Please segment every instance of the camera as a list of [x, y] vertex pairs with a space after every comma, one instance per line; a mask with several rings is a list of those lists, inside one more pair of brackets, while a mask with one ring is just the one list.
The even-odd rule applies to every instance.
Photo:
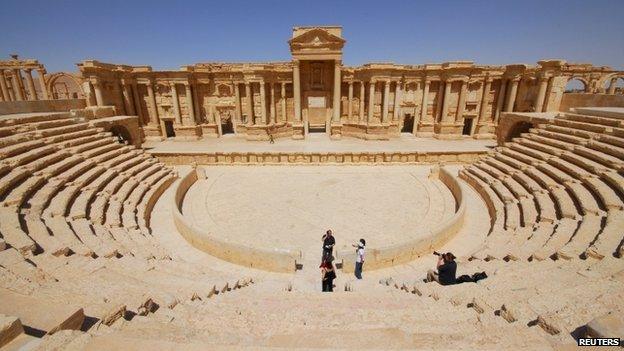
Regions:
[[438, 256], [442, 255], [436, 251], [434, 251], [433, 254], [437, 256]]

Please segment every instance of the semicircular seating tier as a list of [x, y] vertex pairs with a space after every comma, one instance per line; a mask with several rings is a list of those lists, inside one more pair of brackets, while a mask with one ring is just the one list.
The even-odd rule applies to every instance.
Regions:
[[87, 316], [108, 325], [123, 316], [152, 313], [160, 306], [172, 308], [180, 301], [195, 300], [248, 285], [251, 279], [232, 279], [232, 275], [196, 266], [173, 254], [152, 236], [150, 213], [158, 198], [177, 178], [177, 173], [140, 149], [120, 143], [109, 133], [82, 118], [68, 112], [55, 113], [32, 113], [0, 116], [0, 277], [0, 314], [18, 316], [25, 326], [50, 334], [60, 329], [81, 329]]
[[477, 190], [487, 204], [491, 219], [490, 230], [481, 250], [473, 254], [474, 258], [490, 259], [495, 258], [541, 260], [548, 258], [564, 259], [592, 257], [600, 259], [609, 256], [621, 257], [623, 253], [624, 225], [624, 119], [601, 115], [599, 112], [559, 113], [550, 124], [540, 124], [494, 150], [477, 162], [461, 171], [460, 176]]

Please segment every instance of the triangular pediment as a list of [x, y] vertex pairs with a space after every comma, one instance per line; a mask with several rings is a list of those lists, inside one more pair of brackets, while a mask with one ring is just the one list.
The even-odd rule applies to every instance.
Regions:
[[297, 47], [318, 47], [335, 46], [337, 45], [341, 47], [345, 42], [345, 40], [324, 30], [320, 28], [316, 28], [308, 31], [300, 35], [289, 40], [289, 45]]

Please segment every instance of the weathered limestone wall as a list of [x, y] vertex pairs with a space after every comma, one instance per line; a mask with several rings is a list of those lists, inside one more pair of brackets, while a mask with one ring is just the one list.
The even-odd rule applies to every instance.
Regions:
[[0, 102], [0, 115], [9, 114], [25, 113], [44, 112], [65, 112], [74, 109], [80, 109], [85, 108], [86, 104], [85, 99], [68, 99], [66, 100], [45, 100], [23, 101], [10, 101]]
[[232, 243], [222, 239], [217, 235], [208, 232], [195, 226], [187, 220], [181, 212], [182, 203], [188, 190], [198, 179], [197, 170], [192, 170], [189, 174], [182, 178], [176, 189], [172, 204], [172, 210], [176, 227], [178, 231], [191, 245], [220, 259], [243, 266], [276, 272], [293, 273], [296, 269], [297, 260], [301, 260], [302, 256], [301, 251], [281, 250], [272, 250], [260, 249]]
[[121, 116], [117, 115], [117, 110], [115, 106], [92, 106], [84, 108], [71, 110], [71, 116], [88, 119], [91, 125], [97, 127], [102, 128], [106, 131], [113, 133], [114, 135], [121, 134], [133, 145], [140, 148], [144, 140], [139, 120], [137, 116]]
[[[442, 167], [439, 171], [439, 178], [449, 189], [455, 198], [456, 206], [456, 212], [452, 217], [418, 237], [403, 243], [379, 248], [367, 248], [366, 259], [366, 270], [372, 270], [389, 267], [411, 261], [425, 254], [429, 254], [435, 250], [441, 247], [451, 239], [463, 225], [466, 208], [464, 197], [465, 187], [462, 183], [458, 182], [456, 177], [449, 171]], [[355, 256], [354, 250], [345, 250], [337, 253], [337, 257], [338, 261], [342, 261], [342, 268], [343, 272], [353, 272], [354, 268]]]
[[568, 112], [571, 108], [580, 107], [624, 107], [624, 95], [604, 94], [569, 93], [564, 93], [559, 110], [563, 112]]
[[537, 126], [539, 123], [550, 124], [556, 116], [556, 112], [546, 112], [542, 113], [532, 112], [521, 113], [517, 112], [509, 113], [502, 113], [499, 125], [496, 131], [497, 143], [501, 146], [504, 142], [509, 141], [514, 137], [519, 136], [518, 133], [523, 132], [528, 132], [528, 128]]

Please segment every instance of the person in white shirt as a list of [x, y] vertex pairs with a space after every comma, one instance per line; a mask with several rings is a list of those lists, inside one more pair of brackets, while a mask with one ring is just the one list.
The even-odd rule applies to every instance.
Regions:
[[356, 244], [351, 245], [356, 248], [356, 254], [355, 271], [354, 271], [356, 279], [362, 279], [362, 271], [364, 260], [365, 248], [366, 242], [364, 239], [360, 239], [360, 241]]

